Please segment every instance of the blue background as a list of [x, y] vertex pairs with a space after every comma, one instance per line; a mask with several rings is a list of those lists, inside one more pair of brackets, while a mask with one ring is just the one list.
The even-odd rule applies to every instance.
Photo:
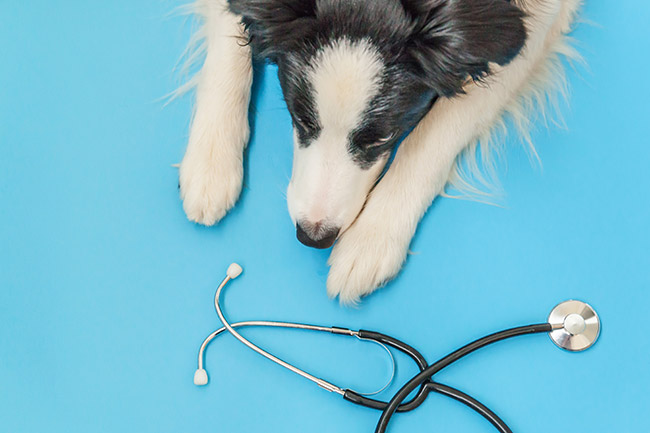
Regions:
[[[650, 301], [649, 207], [649, 83], [650, 3], [588, 1], [575, 38], [588, 66], [569, 69], [570, 103], [562, 108], [566, 127], [539, 128], [534, 137], [544, 168], [535, 167], [515, 138], [508, 139], [508, 150], [498, 169], [506, 194], [502, 207], [440, 198], [423, 221], [411, 249], [415, 252], [398, 279], [354, 309], [341, 307], [325, 295], [327, 253], [306, 248], [296, 241], [283, 196], [291, 166], [291, 129], [273, 66], [258, 73], [259, 93], [255, 103], [255, 134], [249, 149], [244, 193], [235, 210], [216, 228], [204, 228], [187, 222], [178, 197], [176, 164], [183, 155], [191, 109], [189, 96], [165, 107], [159, 99], [180, 84], [172, 69], [192, 30], [188, 21], [167, 14], [178, 5], [171, 1], [70, 2], [1, 2], [0, 40], [0, 431], [13, 432], [372, 432], [379, 413], [349, 404], [258, 357], [226, 335], [208, 349], [209, 386], [197, 389], [192, 382], [199, 342], [219, 324], [211, 303], [212, 293], [230, 261], [239, 261], [246, 269], [224, 298], [231, 320], [272, 318], [379, 330], [407, 340], [433, 360], [472, 339], [502, 328], [542, 320], [557, 302], [570, 298], [584, 299], [596, 307], [604, 323], [600, 342], [586, 353], [570, 354], [558, 350], [546, 336], [523, 337], [477, 353], [440, 374], [439, 380], [469, 392], [493, 408], [517, 431], [646, 431], [650, 428], [648, 312]], [[245, 333], [283, 356], [344, 385], [370, 390], [385, 379], [389, 369], [380, 349], [342, 338], [250, 329]], [[493, 427], [460, 404], [433, 395], [419, 411], [396, 417], [390, 431], [491, 432]], [[390, 396], [416, 369], [400, 357], [398, 381], [384, 396]]]

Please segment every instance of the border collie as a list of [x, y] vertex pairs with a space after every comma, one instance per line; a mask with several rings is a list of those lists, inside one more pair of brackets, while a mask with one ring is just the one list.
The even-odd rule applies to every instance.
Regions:
[[[195, 8], [203, 19], [204, 62], [196, 78], [196, 101], [188, 147], [180, 168], [180, 187], [184, 210], [191, 221], [212, 226], [233, 207], [241, 191], [243, 175], [243, 152], [249, 138], [248, 114], [254, 56], [275, 62], [294, 129], [294, 163], [287, 196], [289, 211], [301, 243], [316, 248], [333, 247], [329, 260], [328, 295], [352, 304], [395, 276], [402, 266], [419, 221], [436, 196], [440, 194], [457, 168], [456, 159], [492, 130], [506, 111], [524, 119], [522, 112], [536, 96], [542, 98], [550, 75], [558, 75], [558, 55], [568, 53], [566, 38], [582, 0], [199, 0]], [[396, 155], [387, 170], [387, 163], [394, 150]]]

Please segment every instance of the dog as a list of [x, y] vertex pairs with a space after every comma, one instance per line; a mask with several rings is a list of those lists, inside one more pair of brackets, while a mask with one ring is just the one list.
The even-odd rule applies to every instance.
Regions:
[[401, 269], [420, 219], [454, 174], [458, 158], [479, 139], [488, 135], [507, 111], [523, 119], [523, 107], [534, 97], [544, 97], [543, 88], [557, 69], [557, 57], [567, 51], [566, 35], [570, 32], [581, 0], [199, 0], [195, 8], [203, 20], [204, 61], [196, 78], [196, 101], [187, 150], [180, 166], [180, 193], [188, 220], [209, 226], [215, 224], [235, 205], [243, 185], [243, 153], [249, 137], [248, 112], [251, 92], [253, 57], [277, 63], [279, 79], [294, 127], [294, 163], [287, 194], [289, 212], [299, 241], [312, 248], [332, 248], [327, 286], [328, 295], [352, 304], [393, 278]]

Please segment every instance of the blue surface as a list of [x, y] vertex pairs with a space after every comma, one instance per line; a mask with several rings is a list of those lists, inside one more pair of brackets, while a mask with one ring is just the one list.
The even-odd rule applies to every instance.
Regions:
[[[81, 3], [70, 1], [2, 2], [0, 34], [0, 285], [0, 431], [13, 433], [34, 432], [372, 432], [379, 413], [352, 406], [258, 357], [225, 335], [208, 350], [209, 387], [197, 388], [192, 383], [198, 345], [218, 323], [211, 304], [212, 293], [230, 261], [239, 261], [246, 271], [224, 297], [232, 320], [271, 318], [375, 329], [406, 339], [433, 360], [469, 340], [502, 328], [545, 319], [554, 304], [570, 297], [586, 300], [598, 309], [604, 324], [602, 338], [593, 349], [581, 354], [563, 353], [544, 336], [527, 337], [482, 351], [441, 373], [440, 380], [468, 391], [497, 411], [518, 432], [574, 431], [609, 432], [647, 431], [650, 425], [647, 391], [650, 387], [648, 307], [650, 300], [649, 108], [649, 2], [640, 1], [610, 2], [588, 1], [576, 38], [589, 67], [569, 71], [570, 107], [563, 108], [567, 128], [542, 129], [534, 135], [544, 167], [532, 168], [525, 152], [512, 140], [499, 170], [507, 196], [503, 208], [449, 199], [438, 200], [420, 227], [407, 266], [398, 279], [353, 310], [325, 297], [326, 253], [305, 248], [296, 242], [283, 195], [291, 167], [291, 125], [272, 66], [266, 69], [256, 104], [256, 133], [250, 146], [245, 191], [236, 209], [216, 228], [197, 227], [185, 219], [177, 193], [177, 172], [169, 165], [180, 160], [185, 146], [190, 109], [189, 97], [164, 108], [159, 99], [179, 84], [171, 71], [192, 30], [183, 19], [166, 16], [177, 3], [146, 0]], [[312, 366], [315, 374], [368, 390], [384, 380], [388, 367], [379, 349], [344, 339], [252, 329], [246, 333], [287, 358]], [[390, 432], [493, 432], [484, 420], [455, 402], [433, 395], [419, 411], [396, 417]], [[397, 383], [402, 383], [416, 371], [410, 364], [401, 363]]]

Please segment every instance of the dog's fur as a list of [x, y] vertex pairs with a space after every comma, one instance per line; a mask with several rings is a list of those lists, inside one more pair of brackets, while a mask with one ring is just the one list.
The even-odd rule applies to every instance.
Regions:
[[[189, 220], [210, 226], [223, 217], [239, 197], [243, 175], [242, 155], [249, 136], [248, 111], [252, 78], [252, 56], [277, 62], [283, 92], [294, 123], [294, 168], [287, 195], [290, 213], [301, 242], [321, 249], [335, 244], [329, 260], [328, 294], [353, 303], [396, 275], [404, 262], [412, 236], [425, 211], [455, 173], [457, 158], [480, 138], [488, 134], [508, 110], [522, 118], [521, 104], [539, 91], [557, 57], [562, 51], [581, 0], [198, 0], [197, 9], [204, 19], [205, 60], [197, 77], [196, 107], [187, 151], [180, 168], [181, 197]], [[378, 183], [389, 156], [403, 138], [390, 167]]]

